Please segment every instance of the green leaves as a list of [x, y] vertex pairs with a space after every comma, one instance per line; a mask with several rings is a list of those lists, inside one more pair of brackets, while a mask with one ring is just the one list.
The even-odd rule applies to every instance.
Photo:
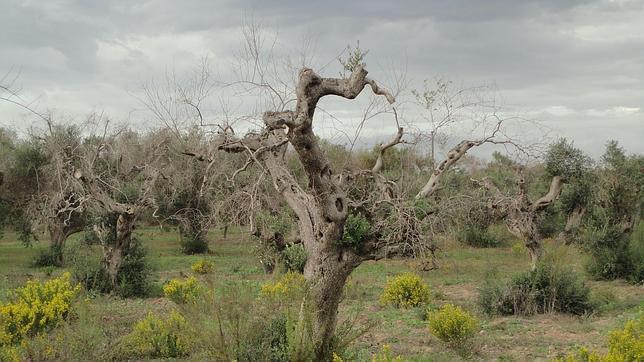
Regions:
[[367, 237], [371, 229], [371, 225], [367, 219], [363, 215], [359, 213], [350, 213], [347, 218], [345, 223], [343, 236], [339, 244], [341, 245], [350, 246], [358, 248]]

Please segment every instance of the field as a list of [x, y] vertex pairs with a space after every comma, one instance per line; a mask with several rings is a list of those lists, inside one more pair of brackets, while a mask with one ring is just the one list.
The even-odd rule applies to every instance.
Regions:
[[[449, 241], [443, 241], [439, 269], [431, 271], [418, 271], [416, 260], [388, 260], [364, 263], [351, 275], [340, 311], [340, 322], [347, 318], [356, 318], [358, 324], [374, 323], [373, 327], [355, 342], [352, 348], [357, 359], [368, 360], [387, 343], [394, 354], [413, 361], [449, 361], [462, 359], [429, 334], [424, 316], [426, 308], [408, 309], [397, 309], [381, 306], [377, 300], [388, 278], [405, 271], [413, 271], [420, 274], [431, 290], [431, 305], [436, 306], [446, 303], [453, 303], [475, 312], [480, 320], [482, 329], [474, 339], [474, 360], [548, 360], [561, 355], [576, 346], [583, 345], [602, 351], [606, 350], [605, 337], [609, 331], [635, 315], [644, 308], [644, 288], [620, 281], [608, 282], [588, 282], [594, 293], [610, 291], [616, 296], [598, 312], [582, 317], [554, 314], [540, 315], [529, 317], [489, 317], [482, 314], [477, 307], [478, 290], [488, 273], [494, 270], [505, 276], [528, 268], [528, 256], [512, 249], [508, 241], [501, 248], [479, 249], [465, 247]], [[108, 342], [128, 333], [135, 321], [143, 317], [150, 311], [169, 311], [173, 304], [160, 296], [143, 299], [122, 299], [110, 296], [86, 295], [92, 302], [87, 304], [89, 318], [98, 323], [87, 327], [86, 338], [101, 338]], [[238, 230], [233, 230], [225, 241], [216, 230], [209, 234], [211, 257], [215, 265], [215, 271], [204, 278], [217, 287], [229, 281], [247, 280], [258, 292], [261, 284], [271, 279], [264, 271], [252, 251], [252, 241]], [[156, 284], [161, 285], [170, 278], [191, 275], [190, 265], [203, 257], [181, 255], [175, 231], [164, 231], [154, 228], [141, 228], [136, 231], [138, 238], [143, 240], [153, 267]], [[32, 268], [30, 263], [39, 250], [47, 245], [45, 240], [30, 248], [23, 247], [11, 232], [6, 232], [0, 242], [0, 300], [5, 299], [7, 290], [21, 285], [30, 278], [44, 279], [61, 274], [65, 269], [48, 270]], [[575, 248], [559, 246], [581, 273], [584, 259]], [[68, 241], [67, 248], [70, 252], [81, 247], [77, 234]], [[556, 248], [552, 242], [547, 242], [548, 249]]]

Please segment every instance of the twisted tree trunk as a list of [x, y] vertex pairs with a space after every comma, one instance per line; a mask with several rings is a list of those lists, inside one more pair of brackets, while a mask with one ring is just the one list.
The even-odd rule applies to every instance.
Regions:
[[313, 320], [314, 324], [313, 339], [318, 360], [329, 360], [333, 352], [332, 340], [334, 335], [337, 322], [338, 309], [344, 286], [349, 275], [358, 266], [360, 261], [353, 253], [331, 248], [317, 241], [318, 248], [309, 253], [304, 272], [305, 277], [311, 282], [311, 300], [313, 307]]
[[[307, 254], [304, 274], [311, 288], [311, 297], [309, 301], [313, 310], [313, 339], [316, 361], [329, 361], [332, 356], [332, 343], [342, 291], [347, 278], [362, 260], [373, 258], [373, 254], [341, 245], [345, 224], [350, 207], [342, 175], [334, 174], [327, 157], [320, 147], [312, 126], [313, 118], [318, 101], [324, 96], [333, 95], [354, 100], [368, 84], [375, 94], [385, 96], [390, 103], [394, 103], [394, 97], [367, 77], [367, 71], [358, 65], [348, 79], [322, 78], [310, 69], [304, 68], [299, 73], [296, 89], [297, 102], [294, 110], [264, 113], [263, 118], [265, 129], [260, 133], [250, 133], [238, 140], [233, 134], [227, 134], [219, 148], [227, 152], [248, 153], [250, 162], [259, 162], [270, 175], [273, 185], [296, 215], [300, 240]], [[292, 145], [308, 178], [308, 188], [301, 187], [286, 165], [284, 158], [287, 142]], [[382, 146], [378, 160], [370, 172], [376, 175], [383, 167], [383, 151], [401, 142], [402, 128], [398, 128], [398, 135], [391, 143]], [[184, 152], [190, 156], [195, 153]]]
[[544, 209], [555, 201], [560, 194], [564, 184], [564, 179], [558, 175], [553, 177], [548, 191], [545, 195], [533, 202], [530, 201], [527, 194], [527, 187], [523, 173], [523, 168], [519, 166], [515, 168], [516, 176], [517, 191], [513, 197], [509, 197], [503, 194], [493, 183], [489, 178], [485, 178], [481, 181], [474, 180], [493, 194], [489, 207], [500, 217], [505, 219], [505, 223], [508, 230], [523, 242], [529, 253], [531, 260], [531, 269], [535, 270], [537, 265], [543, 254], [542, 240], [537, 230], [537, 226], [536, 221], [538, 212]]
[[103, 255], [103, 261], [104, 267], [109, 277], [110, 285], [113, 291], [118, 285], [118, 280], [119, 272], [126, 254], [129, 249], [131, 242], [131, 238], [136, 216], [134, 213], [121, 213], [118, 216], [115, 228], [116, 228], [114, 244], [110, 245], [103, 240], [102, 239]]
[[84, 226], [84, 223], [80, 215], [73, 215], [67, 220], [62, 217], [51, 218], [47, 226], [50, 237], [50, 248], [55, 256], [57, 265], [63, 265], [64, 261], [64, 257], [63, 253], [66, 240], [72, 235], [83, 230]]

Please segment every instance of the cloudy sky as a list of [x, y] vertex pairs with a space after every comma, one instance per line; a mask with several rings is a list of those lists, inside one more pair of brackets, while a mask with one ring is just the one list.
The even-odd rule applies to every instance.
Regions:
[[[144, 84], [163, 76], [170, 69], [177, 74], [187, 73], [207, 56], [219, 77], [231, 79], [230, 67], [242, 43], [241, 23], [251, 17], [277, 38], [279, 52], [297, 55], [304, 49], [311, 58], [308, 65], [318, 69], [334, 61], [347, 44], [359, 41], [362, 48], [369, 49], [367, 64], [371, 75], [377, 80], [393, 70], [405, 71], [413, 89], [422, 86], [422, 80], [443, 77], [465, 84], [493, 84], [501, 95], [505, 106], [542, 122], [557, 134], [574, 139], [575, 143], [594, 156], [600, 155], [607, 139], [617, 139], [630, 152], [644, 153], [644, 0], [553, 0], [531, 1], [497, 0], [304, 1], [300, 0], [265, 1], [161, 0], [138, 1], [122, 0], [83, 1], [63, 0], [0, 0], [0, 75], [9, 74], [22, 98], [41, 110], [54, 110], [61, 119], [78, 117], [92, 111], [103, 111], [118, 120], [143, 124], [150, 118], [136, 98]], [[0, 126], [24, 129], [34, 120], [10, 104], [0, 102]], [[332, 107], [341, 116], [353, 117], [351, 103], [343, 102]], [[384, 126], [377, 120], [365, 127], [376, 135]], [[329, 67], [329, 76], [337, 76], [337, 68]]]

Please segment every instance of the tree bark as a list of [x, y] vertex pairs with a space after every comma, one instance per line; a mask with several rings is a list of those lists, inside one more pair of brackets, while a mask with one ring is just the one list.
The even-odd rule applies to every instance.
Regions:
[[359, 263], [356, 257], [349, 252], [338, 251], [325, 248], [327, 250], [319, 250], [309, 255], [304, 273], [307, 280], [311, 281], [311, 299], [313, 310], [313, 338], [317, 361], [330, 361], [333, 351], [332, 340], [336, 329], [338, 309], [344, 286], [348, 277]]
[[565, 226], [559, 237], [559, 238], [564, 240], [567, 243], [573, 235], [578, 229], [584, 216], [586, 211], [586, 207], [575, 207], [567, 216], [567, 218]]
[[524, 243], [529, 253], [531, 260], [531, 269], [532, 271], [536, 270], [537, 265], [543, 255], [543, 249], [541, 240], [537, 239], [532, 240], [528, 240]]
[[63, 254], [65, 243], [68, 237], [83, 230], [84, 224], [80, 216], [78, 215], [74, 215], [68, 220], [64, 220], [59, 217], [51, 218], [47, 226], [50, 237], [50, 249], [55, 253], [57, 265], [63, 265], [64, 261], [64, 256]]
[[436, 191], [445, 172], [447, 171], [456, 163], [473, 147], [481, 145], [485, 141], [463, 141], [448, 152], [446, 159], [441, 162], [434, 170], [428, 181], [418, 193], [415, 197], [416, 200], [431, 196]]
[[108, 273], [110, 284], [113, 291], [118, 285], [118, 275], [126, 253], [130, 246], [132, 232], [136, 218], [134, 213], [122, 213], [118, 215], [116, 226], [116, 231], [114, 245], [108, 245], [103, 242], [103, 252], [104, 256], [103, 261], [106, 272]]

